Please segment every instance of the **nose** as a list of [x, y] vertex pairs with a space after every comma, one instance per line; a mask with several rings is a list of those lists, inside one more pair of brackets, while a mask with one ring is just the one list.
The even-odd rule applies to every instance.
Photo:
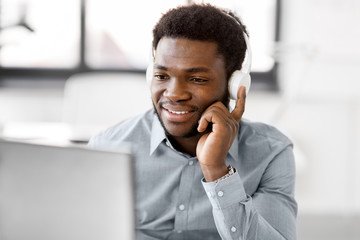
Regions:
[[176, 102], [181, 101], [185, 101], [191, 99], [191, 94], [188, 88], [186, 81], [181, 79], [175, 78], [174, 78], [169, 81], [163, 94], [164, 96], [172, 101]]

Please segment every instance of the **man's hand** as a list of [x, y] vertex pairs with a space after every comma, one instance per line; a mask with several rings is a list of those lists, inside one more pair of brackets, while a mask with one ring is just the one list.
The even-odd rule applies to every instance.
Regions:
[[225, 162], [227, 154], [232, 144], [234, 139], [237, 135], [239, 127], [239, 123], [244, 112], [246, 95], [245, 87], [241, 87], [238, 92], [238, 98], [234, 110], [230, 113], [226, 107], [221, 102], [217, 102], [208, 107], [202, 115], [199, 121], [198, 131], [203, 133], [211, 122], [212, 128], [211, 132], [204, 134], [199, 140], [197, 146], [196, 153], [205, 178], [207, 182], [213, 181], [225, 175], [228, 170]]

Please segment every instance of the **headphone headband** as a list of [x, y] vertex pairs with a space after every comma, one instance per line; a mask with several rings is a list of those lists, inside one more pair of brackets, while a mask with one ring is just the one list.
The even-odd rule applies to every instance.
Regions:
[[244, 60], [242, 64], [242, 68], [244, 68], [244, 72], [250, 74], [252, 61], [252, 53], [249, 39], [246, 33], [244, 31], [244, 38], [246, 45], [246, 51]]

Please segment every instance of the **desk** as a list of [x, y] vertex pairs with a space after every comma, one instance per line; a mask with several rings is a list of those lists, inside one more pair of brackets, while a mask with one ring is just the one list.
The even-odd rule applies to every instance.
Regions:
[[43, 141], [57, 143], [69, 142], [86, 144], [90, 137], [101, 131], [101, 130], [106, 128], [106, 126], [96, 125], [89, 125], [73, 126], [69, 124], [62, 122], [10, 122], [12, 123], [7, 123], [0, 126], [0, 137], [4, 138], [13, 139], [36, 141]]

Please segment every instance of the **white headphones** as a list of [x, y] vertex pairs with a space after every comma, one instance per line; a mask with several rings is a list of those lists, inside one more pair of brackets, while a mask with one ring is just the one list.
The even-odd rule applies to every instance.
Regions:
[[[241, 86], [245, 86], [246, 88], [246, 94], [248, 94], [250, 88], [251, 82], [251, 78], [250, 74], [252, 57], [251, 49], [250, 45], [249, 40], [246, 33], [244, 31], [244, 37], [247, 49], [246, 52], [244, 61], [243, 61], [241, 69], [239, 70], [234, 71], [229, 80], [228, 88], [229, 88], [230, 97], [232, 100], [236, 100], [238, 91]], [[147, 68], [146, 73], [146, 77], [147, 83], [149, 87], [151, 86], [151, 82], [153, 78], [154, 64], [154, 56], [151, 47], [151, 58], [149, 66]]]
[[246, 95], [249, 92], [251, 84], [251, 78], [250, 73], [251, 69], [252, 55], [251, 49], [248, 37], [246, 33], [244, 31], [244, 37], [246, 45], [247, 50], [246, 48], [245, 58], [242, 64], [241, 70], [237, 70], [233, 72], [229, 80], [229, 86], [228, 84], [230, 96], [231, 99], [236, 100], [238, 91], [241, 86], [245, 86], [246, 88]]

